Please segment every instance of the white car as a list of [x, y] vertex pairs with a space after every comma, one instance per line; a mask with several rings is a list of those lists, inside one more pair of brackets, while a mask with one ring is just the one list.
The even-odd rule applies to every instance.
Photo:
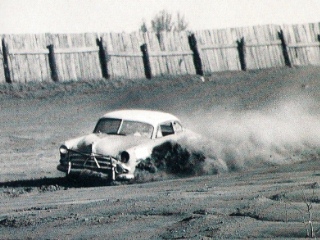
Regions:
[[133, 179], [135, 169], [139, 162], [151, 156], [153, 148], [167, 141], [176, 141], [184, 137], [192, 132], [183, 128], [179, 119], [171, 114], [158, 111], [144, 110], [120, 110], [107, 113], [99, 119], [92, 134], [68, 140], [60, 146], [60, 163], [57, 167], [58, 170], [64, 172], [68, 175], [72, 173], [79, 172], [86, 170], [108, 174], [109, 180]]

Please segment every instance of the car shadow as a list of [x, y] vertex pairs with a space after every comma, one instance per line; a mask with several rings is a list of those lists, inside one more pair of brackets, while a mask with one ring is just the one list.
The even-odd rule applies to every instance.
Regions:
[[53, 186], [57, 189], [79, 188], [86, 187], [112, 186], [117, 185], [105, 179], [95, 177], [77, 178], [55, 177], [57, 178], [45, 178], [25, 180], [19, 180], [3, 182], [0, 182], [0, 188], [39, 188], [43, 189], [49, 186]]

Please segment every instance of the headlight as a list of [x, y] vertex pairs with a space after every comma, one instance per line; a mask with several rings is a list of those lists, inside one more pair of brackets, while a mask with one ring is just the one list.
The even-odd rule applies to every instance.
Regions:
[[66, 146], [63, 145], [59, 148], [60, 154], [67, 154], [68, 152], [68, 150]]
[[126, 163], [129, 161], [130, 157], [129, 153], [125, 151], [124, 150], [121, 154], [121, 162]]

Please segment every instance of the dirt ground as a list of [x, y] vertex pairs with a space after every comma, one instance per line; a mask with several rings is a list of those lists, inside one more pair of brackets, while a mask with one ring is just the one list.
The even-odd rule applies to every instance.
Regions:
[[[320, 236], [320, 83], [320, 69], [316, 67], [302, 67], [240, 72], [229, 72], [207, 75], [204, 83], [197, 76], [161, 77], [152, 79], [128, 80], [124, 79], [61, 83], [0, 84], [0, 162], [0, 239], [187, 239], [304, 238]], [[184, 176], [163, 172], [149, 173], [141, 171], [135, 182], [107, 184], [103, 177], [83, 175], [80, 182], [67, 181], [56, 169], [59, 159], [58, 147], [64, 140], [92, 132], [98, 118], [108, 111], [122, 108], [142, 108], [166, 111], [177, 115], [187, 127], [203, 135], [203, 141], [186, 143], [190, 148], [202, 152], [206, 157], [203, 171], [191, 176]]]

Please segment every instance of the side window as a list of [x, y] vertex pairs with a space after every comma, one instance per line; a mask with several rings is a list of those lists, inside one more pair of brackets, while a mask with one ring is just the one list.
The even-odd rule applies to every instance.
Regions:
[[173, 126], [171, 122], [166, 122], [161, 124], [160, 125], [160, 131], [161, 129], [162, 136], [166, 136], [169, 135], [174, 134], [174, 130]]
[[174, 130], [176, 133], [184, 131], [183, 130], [182, 125], [178, 122], [174, 122], [173, 125]]

